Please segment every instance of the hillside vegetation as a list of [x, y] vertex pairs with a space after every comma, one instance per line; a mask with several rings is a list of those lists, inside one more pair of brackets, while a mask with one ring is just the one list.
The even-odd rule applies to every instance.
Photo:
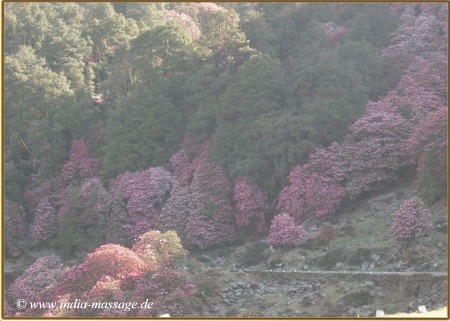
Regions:
[[[4, 230], [4, 254], [8, 267], [5, 309], [6, 316], [111, 317], [150, 317], [169, 312], [173, 316], [189, 315], [193, 296], [200, 294], [201, 281], [181, 273], [177, 265], [202, 253], [252, 244], [254, 253], [260, 254], [270, 245], [282, 256], [306, 246], [341, 246], [366, 237], [368, 232], [380, 235], [378, 246], [391, 255], [398, 249], [410, 251], [447, 241], [439, 239], [424, 240], [430, 228], [446, 233], [447, 165], [447, 134], [448, 4], [441, 3], [51, 3], [4, 3]], [[103, 309], [91, 310], [19, 308], [15, 303], [20, 299], [60, 302], [85, 301], [153, 301], [152, 307], [145, 310]], [[362, 203], [391, 191], [395, 194], [395, 206], [387, 209], [376, 202], [363, 216], [372, 226], [351, 226]], [[321, 267], [317, 252], [304, 264]], [[413, 185], [413, 189], [397, 194], [406, 185]], [[323, 269], [333, 269], [338, 261], [331, 262]], [[423, 264], [412, 271], [429, 271]], [[348, 264], [352, 253], [344, 253]], [[429, 253], [442, 253], [436, 247]]]

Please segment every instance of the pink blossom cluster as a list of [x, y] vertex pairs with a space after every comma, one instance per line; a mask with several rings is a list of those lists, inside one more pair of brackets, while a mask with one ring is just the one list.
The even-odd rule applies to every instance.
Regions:
[[104, 187], [99, 177], [92, 177], [94, 178], [89, 178], [82, 181], [80, 189], [80, 197], [83, 203], [91, 210], [95, 213], [101, 213], [107, 211], [109, 204], [111, 200], [111, 196], [108, 192]]
[[170, 160], [175, 175], [182, 184], [190, 184], [192, 180], [194, 173], [198, 167], [202, 159], [208, 156], [207, 151], [209, 146], [208, 142], [201, 144], [195, 144], [192, 138], [187, 137], [183, 140], [180, 151], [179, 151], [172, 156]]
[[105, 244], [100, 247], [88, 255], [85, 261], [81, 264], [70, 269], [67, 273], [66, 277], [58, 284], [57, 288], [56, 295], [72, 294], [81, 298], [84, 294], [92, 289], [102, 277], [107, 276], [119, 280], [124, 279], [130, 276], [136, 276], [141, 275], [147, 271], [147, 265], [131, 250], [116, 244]]
[[432, 174], [435, 179], [443, 182], [447, 182], [447, 176], [446, 169], [447, 165], [448, 125], [448, 109], [443, 107], [427, 116], [423, 121], [416, 126], [413, 133], [409, 139], [408, 146], [412, 154], [418, 161], [417, 171], [420, 177], [427, 173]]
[[54, 236], [56, 232], [57, 228], [58, 220], [59, 219], [57, 210], [53, 206], [47, 197], [44, 197], [39, 203], [37, 207], [34, 212], [35, 216], [33, 221], [30, 227], [31, 235], [36, 239], [47, 240]]
[[223, 244], [234, 240], [236, 236], [234, 227], [235, 221], [235, 216], [229, 196], [232, 190], [231, 185], [222, 168], [212, 163], [208, 159], [208, 150], [204, 150], [198, 157], [198, 166], [193, 176], [191, 187], [196, 204], [194, 210], [187, 219], [186, 226], [186, 233], [187, 241], [190, 246], [195, 246], [201, 248], [217, 244]]
[[[444, 49], [446, 40], [442, 33], [446, 27], [448, 17], [443, 13], [445, 9], [438, 10], [439, 4], [429, 4], [420, 5], [416, 4], [404, 4], [404, 8], [396, 8], [395, 11], [400, 13], [399, 18], [400, 24], [393, 37], [392, 44], [382, 52], [384, 56], [393, 56], [405, 52], [411, 53], [417, 55], [424, 56], [440, 49]], [[420, 14], [416, 16], [416, 7], [419, 6]], [[442, 7], [446, 7], [444, 4]]]
[[334, 42], [338, 41], [346, 35], [349, 31], [350, 30], [342, 26], [337, 25], [335, 22], [329, 22], [323, 24], [324, 30], [326, 35], [329, 40]]
[[408, 138], [412, 130], [410, 123], [399, 114], [381, 112], [374, 115], [370, 115], [364, 116], [357, 120], [350, 128], [351, 132], [345, 139], [338, 149], [336, 147], [337, 159], [336, 166], [345, 172], [344, 188], [348, 197], [354, 198], [363, 192], [377, 189], [383, 186], [385, 182], [395, 179], [397, 170], [410, 163], [411, 161], [405, 145]]
[[48, 256], [39, 258], [18, 277], [14, 280], [9, 289], [9, 293], [14, 300], [22, 299], [29, 301], [37, 301], [44, 300], [46, 288], [53, 287], [64, 277], [65, 271], [61, 266], [61, 260], [55, 255], [53, 254]]
[[[289, 185], [283, 189], [279, 196], [277, 212], [290, 215], [298, 224], [311, 217], [325, 217], [332, 214], [338, 208], [343, 197], [354, 198], [365, 192], [378, 189], [395, 180], [400, 169], [414, 162], [414, 158], [418, 160], [419, 175], [424, 172], [445, 173], [447, 142], [446, 130], [447, 108], [445, 103], [447, 87], [447, 56], [444, 50], [443, 39], [438, 37], [441, 11], [434, 5], [424, 5], [419, 16], [415, 15], [415, 4], [408, 4], [399, 12], [401, 23], [395, 35], [393, 45], [385, 51], [385, 57], [391, 58], [398, 54], [409, 57], [402, 69], [404, 73], [395, 89], [377, 102], [368, 102], [367, 112], [350, 127], [350, 132], [341, 144], [334, 143], [325, 149], [317, 149], [310, 155], [308, 163], [294, 168], [289, 176]], [[431, 41], [435, 48], [430, 50], [420, 45]], [[431, 155], [435, 158], [432, 162], [426, 161]], [[331, 30], [334, 24], [325, 26]], [[429, 54], [423, 55], [426, 49]]]
[[72, 146], [69, 152], [68, 160], [64, 163], [61, 174], [62, 178], [67, 181], [71, 181], [75, 179], [79, 179], [92, 177], [97, 175], [100, 165], [100, 160], [92, 156], [89, 145], [84, 139], [82, 139], [73, 141]]
[[247, 226], [251, 224], [256, 225], [257, 232], [263, 232], [267, 230], [265, 214], [269, 208], [267, 197], [264, 194], [257, 186], [242, 178], [238, 178], [235, 180], [234, 191], [234, 199], [236, 211], [236, 221], [239, 226]]
[[288, 214], [299, 224], [312, 217], [321, 218], [333, 214], [340, 204], [344, 191], [334, 177], [311, 170], [314, 165], [306, 164], [304, 165], [295, 167], [289, 176], [290, 185], [283, 189], [279, 196], [277, 209], [279, 213], [284, 213]]
[[176, 231], [180, 238], [184, 241], [185, 239], [185, 229], [187, 217], [194, 211], [196, 204], [192, 194], [193, 192], [189, 186], [182, 185], [177, 179], [170, 193], [170, 197], [165, 203], [156, 220], [156, 229], [163, 231], [172, 230]]
[[172, 166], [179, 181], [163, 209], [162, 215], [158, 219], [158, 228], [164, 231], [177, 225], [176, 229], [186, 246], [202, 248], [214, 245], [226, 243], [235, 239], [236, 235], [235, 228], [235, 216], [229, 195], [231, 194], [231, 185], [222, 168], [209, 161], [208, 143], [196, 144], [189, 138], [184, 140], [181, 150], [174, 155], [171, 159]]
[[189, 311], [189, 307], [192, 297], [195, 292], [195, 286], [191, 283], [187, 282], [181, 277], [179, 272], [170, 268], [163, 268], [152, 274], [151, 273], [134, 281], [134, 288], [130, 289], [132, 301], [139, 302], [144, 302], [147, 300], [152, 303], [151, 307], [147, 309], [142, 309], [138, 310], [136, 317], [155, 317], [167, 313], [174, 317], [184, 316]]
[[304, 240], [307, 233], [305, 229], [300, 225], [296, 225], [294, 219], [286, 213], [278, 215], [274, 217], [271, 224], [269, 236], [267, 240], [269, 244], [274, 245], [291, 245]]
[[412, 198], [407, 200], [401, 205], [399, 210], [394, 213], [392, 224], [392, 230], [395, 237], [401, 240], [410, 240], [416, 238], [419, 232], [432, 227], [431, 215], [429, 210], [421, 199], [417, 197]]
[[127, 227], [131, 235], [135, 238], [144, 233], [152, 229], [156, 226], [156, 220], [163, 205], [174, 183], [174, 179], [170, 173], [161, 167], [151, 167], [146, 170], [134, 173], [125, 173], [120, 175], [110, 182], [110, 192], [124, 201], [128, 212], [129, 221]]

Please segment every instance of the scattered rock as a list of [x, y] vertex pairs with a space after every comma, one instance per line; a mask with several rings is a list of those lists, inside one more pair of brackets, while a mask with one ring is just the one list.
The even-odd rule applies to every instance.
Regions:
[[366, 270], [369, 268], [370, 264], [369, 262], [365, 261], [361, 266], [361, 270], [365, 271]]
[[385, 315], [384, 311], [382, 310], [376, 310], [376, 314], [374, 315], [378, 318], [379, 317], [384, 317]]
[[425, 305], [420, 305], [422, 306], [418, 306], [418, 309], [419, 313], [427, 313], [427, 310]]
[[374, 282], [370, 281], [366, 281], [361, 285], [364, 287], [370, 287], [374, 286]]
[[371, 254], [370, 258], [374, 261], [376, 262], [377, 261], [380, 259], [380, 256], [376, 254]]
[[314, 295], [312, 293], [309, 293], [305, 294], [301, 300], [301, 302], [305, 303], [306, 304], [313, 304], [314, 302]]
[[373, 309], [369, 306], [363, 306], [359, 308], [358, 307], [359, 312], [359, 316], [362, 317], [368, 317], [372, 316], [373, 312]]
[[281, 268], [285, 266], [285, 263], [280, 259], [274, 259], [269, 261], [269, 267], [272, 268]]

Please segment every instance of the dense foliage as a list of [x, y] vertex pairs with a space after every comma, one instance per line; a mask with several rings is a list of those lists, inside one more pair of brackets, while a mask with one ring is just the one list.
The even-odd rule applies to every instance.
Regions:
[[416, 238], [419, 233], [420, 232], [432, 226], [431, 214], [429, 210], [421, 199], [417, 197], [413, 197], [403, 203], [398, 211], [394, 213], [392, 224], [393, 233], [396, 238], [402, 240], [410, 240]]

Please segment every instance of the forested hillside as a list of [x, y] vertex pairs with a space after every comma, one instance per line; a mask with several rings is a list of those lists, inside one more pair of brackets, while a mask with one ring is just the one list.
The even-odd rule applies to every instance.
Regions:
[[[427, 208], [447, 196], [447, 134], [448, 4], [441, 3], [37, 3], [4, 3], [4, 130], [3, 134], [4, 200], [3, 205], [5, 257], [13, 260], [31, 248], [50, 250], [56, 254], [40, 258], [13, 283], [7, 293], [7, 314], [25, 316], [95, 316], [153, 316], [168, 312], [182, 317], [195, 286], [182, 278], [172, 263], [187, 252], [242, 244], [251, 238], [264, 238], [275, 247], [288, 247], [303, 241], [308, 233], [302, 224], [314, 218], [325, 224], [341, 210], [361, 199], [405, 182], [417, 184], [418, 196], [406, 201], [395, 215], [392, 228], [396, 239], [409, 242], [425, 229], [434, 226]], [[20, 310], [12, 303], [18, 299], [59, 301], [129, 299], [139, 302], [149, 299], [154, 302], [153, 309], [136, 311]], [[79, 260], [70, 268], [60, 267], [62, 260]], [[116, 261], [115, 266], [104, 266], [105, 261]], [[167, 293], [154, 298], [150, 293]]]

